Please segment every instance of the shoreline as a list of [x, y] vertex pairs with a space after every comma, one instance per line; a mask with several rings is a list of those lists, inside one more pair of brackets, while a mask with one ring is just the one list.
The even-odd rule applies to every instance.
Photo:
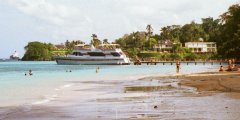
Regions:
[[225, 72], [207, 73], [203, 73], [192, 75], [187, 76], [184, 78], [188, 80], [184, 80], [180, 81], [180, 84], [197, 88], [197, 91], [200, 92], [208, 92], [210, 91], [227, 93], [231, 92], [235, 92], [240, 93], [240, 81], [239, 83], [240, 77], [240, 72], [239, 71], [235, 72]]
[[[21, 120], [30, 119], [88, 119], [93, 120], [98, 119], [102, 120], [111, 119], [152, 119], [156, 120], [161, 118], [170, 119], [232, 119], [239, 118], [238, 108], [240, 107], [239, 98], [240, 100], [240, 93], [237, 88], [240, 88], [240, 83], [236, 80], [240, 78], [240, 72], [201, 72], [203, 73], [185, 74], [179, 74], [164, 76], [157, 76], [145, 77], [135, 80], [126, 80], [111, 81], [107, 80], [99, 81], [71, 81], [74, 83], [74, 87], [70, 87], [64, 92], [64, 96], [60, 96], [51, 102], [45, 104], [20, 106], [16, 108], [0, 108], [0, 120], [11, 119]], [[82, 88], [82, 85], [87, 85], [91, 87]], [[221, 79], [219, 84], [218, 79]]]
[[[240, 82], [237, 80], [240, 80], [240, 71], [235, 71], [227, 72], [223, 71], [225, 72], [204, 72], [188, 74], [176, 74], [173, 76], [157, 76], [145, 77], [138, 80], [146, 80], [151, 79], [149, 80], [158, 79], [178, 79], [179, 81], [178, 85], [181, 86], [187, 86], [196, 88], [198, 92], [214, 91], [225, 92], [240, 92], [240, 86]], [[239, 89], [235, 89], [238, 88], [239, 88]], [[224, 90], [225, 89], [227, 90]]]

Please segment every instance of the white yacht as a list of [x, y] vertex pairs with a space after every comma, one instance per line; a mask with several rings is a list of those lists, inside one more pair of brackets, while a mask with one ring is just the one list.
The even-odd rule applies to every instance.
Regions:
[[96, 48], [92, 45], [80, 44], [74, 47], [76, 48], [71, 52], [73, 53], [65, 56], [59, 56], [55, 57], [57, 64], [68, 65], [128, 65], [130, 64], [130, 60], [123, 52], [119, 47], [118, 49], [118, 44], [103, 44]]

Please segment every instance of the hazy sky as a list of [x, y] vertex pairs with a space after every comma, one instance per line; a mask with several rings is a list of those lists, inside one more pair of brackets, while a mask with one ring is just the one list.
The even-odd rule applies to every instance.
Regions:
[[62, 43], [66, 40], [81, 40], [89, 43], [92, 33], [97, 34], [99, 39], [107, 38], [109, 41], [113, 41], [127, 33], [135, 31], [144, 31], [147, 24], [153, 25], [154, 33], [159, 33], [160, 28], [167, 25], [179, 24], [181, 25], [193, 21], [200, 22], [201, 18], [205, 18], [210, 16], [216, 18], [223, 13], [227, 11], [228, 7], [233, 4], [239, 3], [239, 0], [0, 0], [0, 54], [0, 58], [8, 58], [15, 49], [22, 57], [24, 53], [24, 46], [30, 41], [50, 42], [55, 44]]

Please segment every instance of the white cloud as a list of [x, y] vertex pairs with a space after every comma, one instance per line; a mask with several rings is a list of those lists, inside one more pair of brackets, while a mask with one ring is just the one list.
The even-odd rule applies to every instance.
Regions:
[[[41, 29], [42, 32], [51, 32], [53, 37], [58, 39], [65, 38], [70, 38], [78, 37], [81, 35], [83, 39], [90, 39], [91, 34], [94, 33], [98, 34], [101, 36], [107, 37], [107, 35], [112, 39], [121, 36], [111, 33], [116, 32], [123, 34], [126, 32], [140, 30], [145, 30], [145, 26], [148, 24], [153, 24], [157, 30], [155, 32], [157, 33], [159, 28], [166, 25], [175, 24], [183, 24], [190, 21], [198, 19], [197, 16], [201, 17], [205, 17], [212, 16], [207, 14], [205, 9], [211, 9], [208, 4], [215, 3], [215, 0], [203, 1], [181, 0], [181, 3], [174, 0], [140, 0], [93, 0], [71, 1], [71, 3], [66, 1], [50, 0], [10, 0], [9, 3], [24, 13], [28, 15], [44, 21], [50, 24], [44, 26], [45, 30]], [[208, 16], [204, 16], [205, 13]], [[223, 1], [225, 0], [218, 0]]]
[[84, 14], [80, 12], [80, 10], [75, 7], [69, 6], [67, 6], [63, 4], [59, 4], [56, 2], [52, 2], [52, 3], [47, 0], [33, 0], [35, 1], [29, 0], [9, 0], [9, 4], [13, 6], [20, 11], [29, 16], [31, 16], [42, 22], [41, 26], [36, 26], [36, 29], [40, 31], [39, 32], [43, 33], [44, 32], [50, 36], [54, 39], [56, 39], [79, 38], [79, 34], [84, 33], [84, 31], [88, 31], [90, 30], [87, 25], [91, 24], [92, 22], [91, 18], [87, 16], [84, 16]]
[[66, 19], [73, 16], [78, 15], [79, 13], [78, 9], [70, 7], [65, 6], [60, 4], [55, 3], [51, 3], [46, 0], [9, 0], [9, 4], [12, 5], [24, 13], [30, 16], [36, 17], [36, 18], [44, 20], [53, 24], [60, 25], [64, 24]]

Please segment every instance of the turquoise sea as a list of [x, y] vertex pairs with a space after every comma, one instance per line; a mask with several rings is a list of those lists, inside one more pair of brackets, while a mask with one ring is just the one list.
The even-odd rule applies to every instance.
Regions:
[[[135, 80], [143, 77], [150, 76], [154, 76], [175, 75], [176, 71], [175, 64], [171, 65], [172, 64], [144, 65], [138, 65], [140, 66], [132, 65], [125, 65], [121, 66], [115, 65], [97, 65], [57, 65], [55, 61], [45, 62], [33, 62], [18, 61], [14, 62], [0, 62], [0, 107], [9, 106], [17, 106], [25, 104], [41, 104], [49, 101], [59, 94], [59, 92], [63, 92], [65, 88], [70, 87], [74, 87], [73, 81], [90, 81], [97, 80], [95, 81], [108, 80]], [[203, 72], [217, 71], [220, 65], [216, 63], [212, 65], [210, 63], [205, 65], [201, 64], [194, 65], [196, 64], [181, 64], [180, 74], [185, 74]], [[32, 76], [26, 75], [28, 76], [23, 75], [31, 69], [33, 72]], [[99, 73], [96, 73], [96, 67], [100, 67]], [[71, 70], [73, 72], [68, 72]]]

